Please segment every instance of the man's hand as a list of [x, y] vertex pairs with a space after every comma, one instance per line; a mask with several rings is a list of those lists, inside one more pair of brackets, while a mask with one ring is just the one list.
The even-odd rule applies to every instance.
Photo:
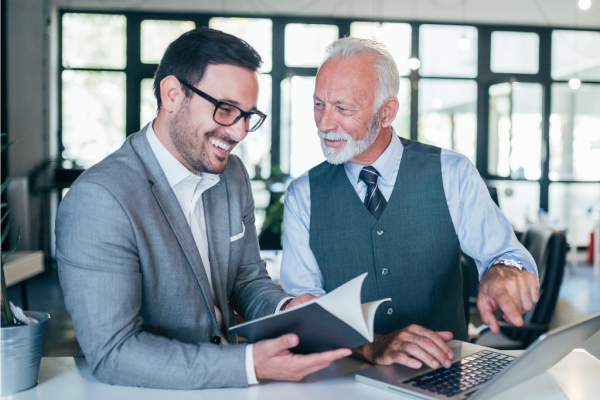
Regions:
[[292, 354], [289, 349], [298, 345], [299, 340], [296, 334], [286, 334], [275, 339], [260, 341], [254, 344], [252, 350], [253, 354], [255, 371], [257, 379], [268, 379], [292, 381], [298, 381], [307, 375], [327, 367], [335, 360], [351, 355], [352, 351], [348, 349], [341, 349], [320, 353], [305, 355]]
[[437, 369], [442, 365], [447, 368], [451, 366], [454, 355], [447, 343], [454, 337], [450, 331], [434, 332], [417, 325], [411, 325], [405, 328], [385, 336], [377, 335], [373, 343], [361, 346], [353, 349], [353, 355], [375, 364], [386, 365], [396, 363], [417, 369], [421, 367], [423, 362], [432, 368]]
[[488, 325], [494, 334], [499, 333], [499, 325], [493, 313], [496, 309], [500, 308], [503, 312], [503, 316], [506, 321], [516, 326], [523, 326], [522, 314], [531, 309], [534, 303], [538, 301], [539, 297], [539, 283], [535, 274], [524, 270], [520, 270], [516, 268], [503, 266], [493, 266], [485, 272], [480, 282], [478, 300], [478, 306], [483, 323]]

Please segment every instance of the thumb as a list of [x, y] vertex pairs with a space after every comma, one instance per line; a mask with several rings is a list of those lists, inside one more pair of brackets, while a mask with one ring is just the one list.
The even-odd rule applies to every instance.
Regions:
[[298, 345], [299, 339], [297, 335], [293, 334], [286, 334], [274, 339], [269, 340], [270, 344], [269, 348], [269, 352], [274, 355], [294, 347]]
[[452, 332], [446, 331], [437, 331], [436, 333], [445, 341], [443, 342], [448, 342], [452, 340], [453, 339], [453, 335]]

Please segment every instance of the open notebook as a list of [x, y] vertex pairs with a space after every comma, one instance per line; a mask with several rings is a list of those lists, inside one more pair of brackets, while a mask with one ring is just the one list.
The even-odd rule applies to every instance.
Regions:
[[276, 314], [261, 318], [230, 328], [230, 330], [252, 342], [279, 337], [284, 334], [295, 333], [299, 338], [299, 345], [291, 350], [296, 353], [310, 353], [326, 351], [341, 348], [353, 348], [373, 341], [374, 337], [373, 329], [375, 313], [380, 304], [391, 299], [387, 299], [361, 304], [361, 287], [367, 273], [363, 273], [322, 297]]

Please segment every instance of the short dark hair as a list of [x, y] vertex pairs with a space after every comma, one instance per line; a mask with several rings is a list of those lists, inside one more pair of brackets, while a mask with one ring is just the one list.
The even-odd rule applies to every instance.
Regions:
[[[198, 84], [202, 79], [207, 66], [211, 64], [226, 64], [233, 65], [256, 71], [261, 67], [262, 60], [258, 52], [245, 41], [235, 36], [213, 29], [200, 27], [183, 34], [168, 46], [155, 74], [154, 83], [154, 92], [159, 110], [161, 106], [161, 100], [160, 83], [165, 77], [173, 75], [193, 85]], [[183, 88], [187, 97], [192, 96], [192, 92], [184, 86]]]

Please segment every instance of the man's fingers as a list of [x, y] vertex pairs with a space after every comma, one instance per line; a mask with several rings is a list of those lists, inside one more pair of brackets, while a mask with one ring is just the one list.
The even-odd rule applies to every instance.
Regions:
[[478, 302], [478, 306], [480, 313], [481, 318], [485, 325], [489, 327], [494, 334], [497, 334], [499, 331], [499, 326], [497, 321], [493, 313], [494, 310], [489, 303], [483, 294], [480, 294]]
[[385, 365], [390, 365], [395, 363], [407, 366], [408, 368], [418, 369], [422, 367], [422, 362], [418, 360], [408, 356], [407, 354], [402, 351], [391, 351], [387, 352], [382, 360], [378, 360], [378, 364]]
[[537, 303], [539, 299], [539, 283], [537, 277], [536, 278], [534, 274], [533, 281], [533, 283], [529, 285], [531, 293], [531, 297], [532, 297], [534, 303]]
[[[454, 357], [453, 353], [449, 346], [447, 345], [445, 340], [437, 333], [422, 327], [419, 334], [423, 339], [417, 342], [420, 346], [436, 358], [440, 363], [446, 367], [448, 367]], [[453, 336], [451, 332], [443, 332], [443, 334], [451, 340]]]
[[[422, 348], [419, 344], [412, 342], [404, 342], [401, 347], [404, 352], [408, 355], [427, 364], [430, 367], [436, 369], [442, 365], [440, 361], [436, 360], [436, 358], [429, 352], [433, 352], [430, 346], [427, 350]], [[444, 354], [438, 348], [439, 354]]]
[[[505, 320], [510, 323], [516, 326], [522, 326], [523, 324], [522, 315], [524, 311], [522, 307], [521, 301], [515, 302], [515, 299], [510, 296], [506, 294], [500, 297], [497, 301], [499, 306], [503, 312]], [[520, 298], [520, 293], [518, 297], [520, 301]]]
[[293, 334], [286, 334], [288, 335], [283, 335], [277, 338], [266, 340], [261, 342], [266, 345], [262, 350], [266, 356], [274, 356], [280, 353], [285, 350], [292, 348], [298, 345], [299, 341], [297, 335]]
[[305, 355], [299, 355], [294, 361], [297, 367], [305, 372], [305, 375], [317, 371], [326, 367], [333, 361], [352, 355], [352, 351], [349, 349], [338, 349], [336, 350]]

